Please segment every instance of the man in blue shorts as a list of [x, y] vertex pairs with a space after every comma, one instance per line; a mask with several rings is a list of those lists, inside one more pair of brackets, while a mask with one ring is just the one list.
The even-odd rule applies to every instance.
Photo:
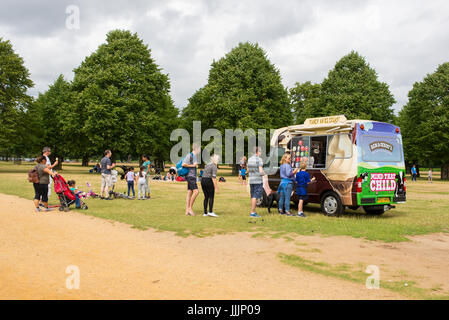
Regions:
[[248, 159], [247, 167], [248, 169], [249, 179], [251, 198], [251, 211], [250, 216], [256, 218], [261, 217], [256, 212], [257, 199], [263, 198], [263, 177], [265, 174], [263, 170], [263, 161], [260, 157], [261, 154], [260, 147], [255, 147], [254, 155]]
[[182, 162], [182, 166], [188, 168], [188, 173], [186, 176], [187, 185], [186, 208], [185, 214], [187, 215], [194, 216], [193, 207], [195, 200], [199, 193], [197, 183], [197, 168], [198, 164], [197, 157], [200, 154], [201, 150], [200, 146], [196, 144], [192, 144], [192, 152], [187, 155]]

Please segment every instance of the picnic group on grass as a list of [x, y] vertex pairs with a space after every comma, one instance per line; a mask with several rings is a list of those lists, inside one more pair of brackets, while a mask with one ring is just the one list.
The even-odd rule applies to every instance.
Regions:
[[[293, 216], [290, 209], [291, 197], [295, 183], [297, 187], [295, 191], [299, 199], [297, 217], [305, 217], [303, 210], [304, 202], [308, 200], [307, 191], [308, 184], [314, 181], [306, 170], [306, 163], [301, 163], [300, 168], [293, 169], [291, 165], [291, 156], [288, 152], [283, 155], [280, 165], [280, 176], [281, 180], [277, 192], [279, 194], [278, 209], [279, 214], [287, 216]], [[198, 183], [198, 157], [202, 151], [199, 145], [192, 144], [192, 151], [180, 161], [180, 167], [171, 167], [163, 180], [175, 181], [181, 178], [181, 173], [186, 182], [187, 190], [185, 208], [185, 215], [194, 216], [193, 206], [199, 193]], [[257, 218], [261, 217], [256, 211], [257, 201], [263, 197], [265, 173], [263, 169], [263, 161], [261, 157], [261, 151], [260, 147], [255, 147], [253, 154], [249, 159], [243, 156], [239, 163], [238, 178], [239, 183], [246, 185], [248, 175], [251, 202], [250, 217]], [[35, 192], [34, 203], [36, 212], [52, 210], [48, 208], [48, 199], [51, 193], [51, 178], [57, 174], [53, 169], [58, 163], [58, 159], [52, 164], [49, 158], [51, 151], [50, 147], [45, 147], [41, 156], [36, 159], [37, 163], [33, 170], [35, 177], [29, 179], [33, 184]], [[200, 184], [204, 196], [203, 203], [203, 216], [219, 217], [213, 210], [215, 195], [219, 190], [217, 176], [219, 156], [214, 153], [200, 174]], [[129, 167], [124, 175], [128, 189], [128, 197], [135, 200], [135, 186], [137, 186], [138, 200], [147, 200], [151, 198], [149, 183], [151, 164], [148, 155], [142, 155], [142, 164], [136, 173], [134, 167]], [[114, 183], [113, 170], [117, 165], [111, 161], [112, 150], [105, 150], [104, 156], [96, 167], [101, 174], [101, 184], [100, 199], [107, 200], [112, 200], [111, 195]], [[75, 180], [68, 180], [68, 188], [75, 195], [77, 190]], [[80, 200], [77, 194], [74, 202], [76, 207], [80, 209]]]

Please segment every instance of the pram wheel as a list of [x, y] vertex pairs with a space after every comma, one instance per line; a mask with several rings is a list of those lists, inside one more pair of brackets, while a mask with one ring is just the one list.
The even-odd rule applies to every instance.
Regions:
[[81, 209], [83, 210], [87, 210], [88, 208], [88, 206], [84, 204], [85, 205], [82, 205]]
[[64, 207], [60, 206], [59, 209], [59, 211], [64, 211]]

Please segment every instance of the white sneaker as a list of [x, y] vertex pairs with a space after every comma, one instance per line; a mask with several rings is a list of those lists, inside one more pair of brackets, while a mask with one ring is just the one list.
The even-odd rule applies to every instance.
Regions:
[[209, 214], [205, 213], [204, 212], [203, 217], [207, 217], [208, 215]]
[[218, 217], [218, 215], [217, 215], [213, 212], [209, 212], [207, 215], [211, 217]]

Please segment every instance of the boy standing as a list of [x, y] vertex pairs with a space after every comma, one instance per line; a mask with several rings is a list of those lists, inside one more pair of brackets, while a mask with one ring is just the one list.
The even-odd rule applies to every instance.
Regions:
[[299, 198], [298, 208], [298, 212], [297, 215], [304, 218], [306, 217], [303, 211], [303, 207], [304, 201], [308, 199], [307, 191], [307, 187], [310, 182], [315, 181], [315, 177], [314, 176], [311, 180], [309, 173], [305, 171], [307, 166], [305, 162], [300, 163], [300, 170], [296, 175], [296, 176], [295, 180], [297, 185], [297, 189], [296, 192]]
[[242, 184], [246, 185], [246, 171], [247, 171], [245, 167], [242, 167], [240, 170], [240, 174], [242, 182]]
[[248, 159], [247, 168], [248, 168], [250, 189], [251, 199], [251, 210], [250, 217], [259, 218], [262, 217], [256, 213], [257, 199], [263, 198], [263, 177], [265, 174], [263, 170], [263, 161], [260, 157], [261, 153], [260, 147], [255, 147], [254, 151], [254, 155]]
[[417, 181], [417, 172], [416, 165], [413, 165], [411, 169], [412, 180], [411, 178], [411, 180]]

